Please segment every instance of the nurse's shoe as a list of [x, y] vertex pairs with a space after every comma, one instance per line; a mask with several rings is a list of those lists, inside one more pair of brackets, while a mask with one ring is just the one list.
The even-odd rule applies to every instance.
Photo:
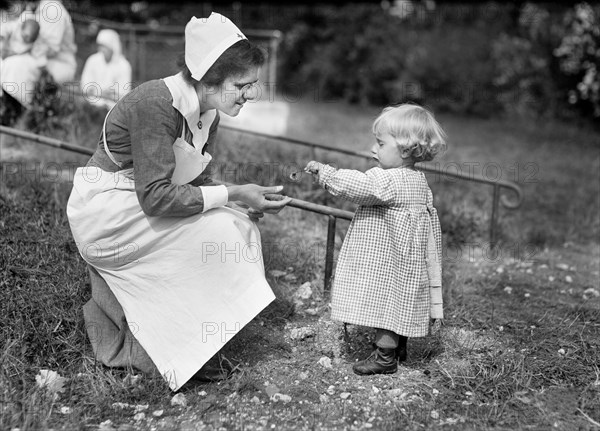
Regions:
[[392, 374], [396, 372], [398, 364], [396, 358], [396, 348], [382, 348], [375, 345], [375, 349], [367, 359], [358, 362], [353, 365], [353, 370], [355, 374], [362, 375], [387, 374]]

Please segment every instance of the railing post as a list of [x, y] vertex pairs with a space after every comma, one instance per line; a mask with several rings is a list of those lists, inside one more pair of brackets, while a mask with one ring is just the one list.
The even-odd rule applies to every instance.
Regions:
[[331, 280], [333, 269], [333, 257], [334, 253], [335, 239], [336, 217], [332, 215], [328, 215], [328, 230], [327, 234], [326, 255], [325, 269], [324, 284], [324, 293], [329, 294], [331, 287]]
[[498, 213], [498, 208], [500, 193], [500, 185], [496, 183], [493, 186], [493, 195], [492, 210], [490, 222], [490, 248], [494, 248], [496, 244], [497, 217]]
[[280, 33], [278, 32], [275, 37], [271, 37], [269, 44], [269, 54], [268, 77], [269, 81], [274, 87], [277, 83], [277, 75], [276, 77], [277, 69], [277, 58], [279, 42], [281, 37]]
[[316, 147], [313, 145], [310, 146], [311, 152], [311, 160], [317, 160]]
[[143, 66], [140, 67], [144, 72], [143, 76], [141, 80], [142, 82], [148, 80], [149, 76], [148, 72], [150, 68], [147, 65], [147, 52], [148, 36], [140, 36], [136, 38], [138, 58], [139, 64]]
[[141, 81], [143, 81], [144, 76], [139, 73], [140, 70], [145, 70], [144, 66], [140, 64], [140, 60], [137, 54], [137, 50], [136, 43], [137, 45], [136, 36], [136, 32], [132, 27], [129, 32], [129, 39], [128, 54], [130, 62], [135, 65], [134, 69], [136, 77], [131, 77], [135, 80], [136, 78]]
[[[315, 146], [311, 145], [310, 148], [310, 160], [312, 161], [316, 161], [320, 159], [317, 156], [316, 150]], [[310, 182], [309, 187], [310, 185], [310, 190], [314, 190], [320, 187], [318, 185], [317, 177], [315, 177], [313, 181]]]

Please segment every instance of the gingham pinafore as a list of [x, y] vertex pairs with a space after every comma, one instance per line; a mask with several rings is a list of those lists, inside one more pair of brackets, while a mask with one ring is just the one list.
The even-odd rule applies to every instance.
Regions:
[[428, 270], [428, 238], [432, 230], [436, 249], [429, 252], [441, 261], [441, 231], [437, 212], [433, 205], [433, 197], [424, 174], [417, 170], [406, 168], [385, 169], [373, 168], [364, 173], [352, 170], [338, 170], [326, 165], [320, 174], [319, 182], [331, 193], [360, 204], [350, 225], [340, 252], [335, 273], [332, 296], [332, 318], [346, 323], [386, 329], [407, 337], [427, 336], [432, 307]]

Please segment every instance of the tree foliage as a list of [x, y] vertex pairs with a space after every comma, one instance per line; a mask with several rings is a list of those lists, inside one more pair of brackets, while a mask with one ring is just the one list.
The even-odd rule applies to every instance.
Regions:
[[323, 97], [344, 99], [356, 103], [381, 105], [413, 100], [443, 110], [484, 115], [496, 115], [501, 112], [538, 116], [571, 116], [579, 114], [593, 118], [599, 116], [599, 39], [598, 8], [582, 3], [572, 7], [528, 3], [518, 5], [502, 5], [494, 3], [482, 3], [475, 5], [442, 5], [429, 9], [425, 7], [406, 9], [383, 8], [379, 5], [348, 5], [342, 8], [322, 8], [299, 18], [287, 33], [282, 47], [283, 57], [280, 76], [284, 78], [284, 83], [312, 87]]

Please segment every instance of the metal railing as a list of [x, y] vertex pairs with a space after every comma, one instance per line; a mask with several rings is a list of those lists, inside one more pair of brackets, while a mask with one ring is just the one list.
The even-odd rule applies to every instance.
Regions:
[[[497, 240], [497, 230], [498, 222], [499, 204], [508, 209], [517, 209], [521, 205], [523, 197], [521, 188], [515, 183], [507, 180], [492, 180], [474, 172], [470, 174], [466, 174], [459, 172], [444, 172], [443, 170], [424, 164], [418, 164], [417, 169], [426, 172], [459, 179], [471, 182], [476, 182], [486, 184], [492, 186], [492, 211], [490, 219], [489, 232], [490, 247], [495, 247]], [[360, 152], [342, 148], [338, 148], [283, 136], [271, 135], [239, 128], [233, 126], [220, 124], [220, 128], [255, 136], [265, 139], [270, 139], [308, 147], [312, 149], [313, 155], [316, 149], [334, 152], [370, 160], [371, 156]], [[505, 195], [501, 195], [502, 188], [514, 193], [514, 200], [509, 200]]]
[[[494, 181], [477, 174], [465, 174], [457, 172], [444, 172], [439, 169], [425, 165], [419, 165], [418, 169], [426, 172], [440, 174], [451, 177], [472, 182], [477, 182], [490, 185], [492, 189], [492, 211], [489, 229], [490, 246], [494, 248], [496, 244], [499, 204], [509, 209], [516, 209], [522, 204], [522, 192], [520, 187], [511, 181], [503, 180]], [[329, 291], [333, 267], [333, 258], [335, 242], [335, 231], [337, 218], [351, 220], [353, 216], [352, 212], [346, 211], [293, 198], [289, 206], [303, 210], [321, 214], [328, 216], [328, 229], [327, 236], [324, 286], [325, 290]], [[328, 146], [320, 144], [282, 136], [271, 135], [226, 125], [220, 125], [221, 128], [267, 139], [272, 139], [308, 147], [314, 150], [319, 149], [369, 159], [367, 155], [356, 151]], [[59, 140], [3, 126], [0, 126], [0, 133], [22, 138], [38, 143], [86, 155], [92, 155], [94, 150], [81, 146], [65, 143]], [[501, 194], [502, 189], [506, 189], [514, 193], [515, 200], [511, 201]]]
[[[325, 206], [298, 199], [292, 198], [288, 206], [328, 216], [328, 227], [326, 249], [324, 279], [324, 289], [326, 292], [330, 290], [333, 267], [333, 262], [335, 242], [335, 231], [337, 218], [348, 220], [353, 219], [353, 213], [348, 211]], [[37, 143], [85, 155], [91, 156], [95, 150], [82, 146], [66, 143], [60, 140], [4, 126], [0, 126], [0, 134], [8, 135], [28, 140]]]

